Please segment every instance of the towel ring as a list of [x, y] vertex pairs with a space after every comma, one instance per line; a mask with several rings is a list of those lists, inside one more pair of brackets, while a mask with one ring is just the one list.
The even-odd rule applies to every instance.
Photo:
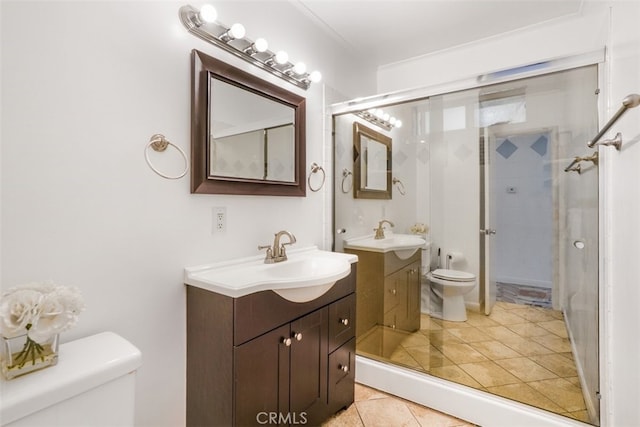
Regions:
[[[185, 176], [188, 170], [188, 161], [187, 157], [185, 153], [181, 148], [167, 140], [164, 135], [160, 134], [154, 134], [145, 148], [145, 159], [150, 168], [157, 174], [162, 177], [168, 179], [177, 179], [181, 178]], [[182, 156], [184, 161], [185, 167], [184, 171], [180, 174], [176, 176], [170, 176], [163, 173], [157, 170], [152, 164], [149, 157], [148, 152], [148, 148], [151, 147], [154, 151], [159, 152], [164, 152], [170, 144], [179, 151]]]
[[394, 177], [392, 181], [397, 187], [401, 195], [405, 195], [406, 194], [406, 190], [404, 185], [401, 180], [396, 177]]
[[344, 187], [345, 182], [349, 175], [352, 175], [352, 172], [347, 169], [344, 169], [342, 173], [343, 179], [342, 178], [341, 189], [344, 194], [345, 194], [349, 193], [351, 189], [353, 184], [353, 179], [351, 182], [348, 189], [347, 187], [346, 191]]
[[311, 172], [312, 174], [316, 173], [319, 171], [323, 172], [322, 173], [322, 181], [319, 186], [319, 187], [314, 189], [311, 184], [311, 173], [308, 177], [308, 184], [311, 191], [316, 192], [320, 190], [323, 186], [325, 182], [326, 176], [324, 169], [316, 163], [315, 162], [311, 164]]

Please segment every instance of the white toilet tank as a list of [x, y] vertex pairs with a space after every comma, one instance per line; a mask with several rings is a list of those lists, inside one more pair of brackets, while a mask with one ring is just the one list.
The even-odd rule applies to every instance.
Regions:
[[8, 381], [0, 379], [0, 425], [9, 427], [38, 426], [76, 426], [80, 427], [99, 426], [109, 427], [134, 425], [135, 380], [135, 372], [141, 365], [141, 353], [136, 347], [120, 336], [111, 332], [105, 332], [60, 345], [58, 364], [54, 366]]

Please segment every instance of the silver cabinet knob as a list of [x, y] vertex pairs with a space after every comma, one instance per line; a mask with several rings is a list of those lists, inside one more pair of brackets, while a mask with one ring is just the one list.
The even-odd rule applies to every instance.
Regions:
[[283, 338], [282, 341], [283, 344], [288, 347], [289, 346], [291, 345], [292, 341], [290, 338]]
[[390, 289], [390, 293], [393, 295], [396, 295], [397, 294], [397, 290], [396, 289], [392, 289], [391, 291]]
[[349, 369], [347, 365], [341, 365], [343, 364], [339, 365], [339, 369], [346, 373], [350, 370]]
[[490, 235], [494, 235], [496, 234], [496, 230], [494, 229], [481, 229], [480, 232], [481, 234]]
[[338, 321], [340, 321], [340, 323], [346, 326], [350, 323], [349, 322], [348, 318], [342, 318]]
[[294, 337], [297, 341], [301, 341], [303, 337], [302, 338], [302, 333], [296, 333], [295, 332]]

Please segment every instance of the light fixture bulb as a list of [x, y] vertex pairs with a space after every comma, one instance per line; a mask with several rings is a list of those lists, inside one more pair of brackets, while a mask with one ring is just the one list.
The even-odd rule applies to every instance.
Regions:
[[275, 60], [278, 64], [282, 65], [287, 63], [289, 58], [288, 59], [288, 54], [284, 51], [278, 51], [275, 56]]
[[378, 118], [382, 119], [384, 116], [384, 111], [381, 109], [377, 109], [375, 115]]
[[233, 38], [234, 39], [243, 39], [246, 33], [245, 27], [242, 24], [238, 23], [234, 23], [228, 32], [229, 36]]
[[397, 120], [396, 118], [392, 116], [392, 117], [389, 118], [389, 122], [392, 126], [393, 125], [395, 124]]
[[370, 115], [375, 115], [375, 113], [376, 109], [374, 108], [372, 108], [368, 110], [368, 113], [372, 114]]
[[391, 116], [387, 113], [384, 113], [383, 116], [383, 120], [388, 121], [390, 117]]
[[319, 71], [315, 70], [317, 71], [312, 71], [309, 76], [309, 80], [314, 83], [320, 82], [322, 78], [322, 74]]
[[199, 18], [204, 22], [210, 23], [214, 22], [217, 18], [217, 12], [215, 8], [211, 5], [210, 4], [206, 4], [201, 7], [201, 8], [199, 12]]
[[401, 120], [397, 120], [395, 123], [395, 127], [399, 128], [402, 127], [402, 122]]
[[293, 70], [296, 74], [301, 75], [305, 73], [306, 71], [306, 64], [302, 62], [297, 62], [293, 68]]
[[268, 45], [267, 41], [263, 38], [259, 38], [255, 40], [254, 45], [256, 52], [264, 52], [268, 49]]

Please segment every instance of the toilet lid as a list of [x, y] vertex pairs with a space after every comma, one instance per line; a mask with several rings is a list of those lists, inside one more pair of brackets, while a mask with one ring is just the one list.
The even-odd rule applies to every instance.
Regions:
[[472, 281], [476, 279], [475, 275], [470, 273], [461, 271], [445, 269], [437, 269], [431, 272], [434, 277], [446, 280], [466, 282], [467, 281]]

